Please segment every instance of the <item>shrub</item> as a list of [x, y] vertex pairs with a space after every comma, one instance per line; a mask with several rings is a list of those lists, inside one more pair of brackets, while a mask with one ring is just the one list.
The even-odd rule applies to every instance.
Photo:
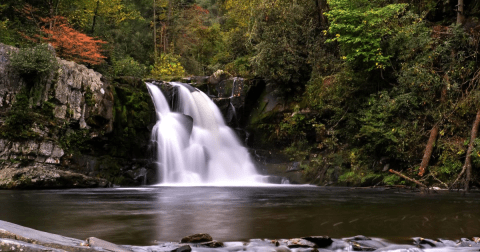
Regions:
[[119, 60], [115, 60], [113, 63], [113, 67], [115, 76], [131, 76], [141, 78], [146, 74], [146, 66], [140, 63], [131, 57], [129, 56]]
[[23, 75], [27, 77], [31, 77], [48, 74], [49, 73], [56, 70], [58, 68], [58, 64], [54, 54], [52, 51], [50, 51], [47, 44], [42, 44], [32, 48], [23, 48], [18, 51], [18, 53], [11, 55], [11, 65], [16, 69]]

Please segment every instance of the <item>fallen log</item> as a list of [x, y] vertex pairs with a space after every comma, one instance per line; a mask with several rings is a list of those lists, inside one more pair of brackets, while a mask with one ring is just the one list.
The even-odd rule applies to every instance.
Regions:
[[389, 169], [389, 173], [390, 172], [399, 176], [407, 180], [417, 184], [418, 185], [425, 188], [429, 188], [427, 186], [419, 181], [412, 178], [410, 178], [403, 174], [399, 172], [395, 171], [391, 169]]

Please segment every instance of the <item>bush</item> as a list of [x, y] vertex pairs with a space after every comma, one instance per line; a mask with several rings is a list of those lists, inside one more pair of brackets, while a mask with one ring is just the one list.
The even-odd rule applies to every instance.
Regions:
[[54, 54], [52, 51], [50, 51], [47, 44], [42, 44], [32, 48], [23, 48], [19, 50], [17, 54], [13, 54], [11, 57], [11, 65], [16, 69], [23, 75], [28, 77], [32, 77], [47, 74], [58, 69], [58, 63]]
[[171, 54], [161, 54], [156, 60], [155, 66], [154, 67], [151, 73], [152, 77], [160, 79], [165, 78], [182, 77], [185, 73], [185, 71], [183, 67], [175, 56]]
[[124, 58], [117, 61], [115, 60], [113, 63], [113, 67], [115, 76], [131, 76], [141, 78], [145, 76], [146, 72], [146, 66], [133, 59], [132, 57], [128, 56]]

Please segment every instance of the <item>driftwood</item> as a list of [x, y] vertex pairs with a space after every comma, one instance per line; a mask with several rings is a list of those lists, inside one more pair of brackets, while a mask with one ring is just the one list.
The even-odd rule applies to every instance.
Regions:
[[422, 187], [427, 188], [428, 188], [427, 186], [419, 181], [412, 178], [410, 178], [403, 174], [399, 172], [395, 171], [391, 169], [389, 169], [389, 173], [390, 172], [399, 176], [409, 181], [413, 182]]
[[420, 166], [418, 175], [422, 177], [425, 173], [433, 151], [434, 144], [437, 138], [439, 131], [439, 127], [436, 123], [431, 131], [429, 139], [427, 143], [423, 158]]

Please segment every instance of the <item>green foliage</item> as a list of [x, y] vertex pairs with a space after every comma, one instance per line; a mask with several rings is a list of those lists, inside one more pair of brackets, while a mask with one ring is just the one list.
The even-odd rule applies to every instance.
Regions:
[[392, 55], [385, 54], [384, 50], [385, 46], [385, 38], [394, 34], [397, 29], [397, 21], [399, 17], [406, 10], [407, 4], [389, 4], [384, 1], [374, 0], [358, 0], [354, 1], [346, 0], [328, 0], [330, 10], [326, 14], [330, 21], [329, 29], [324, 31], [325, 35], [330, 33], [332, 37], [325, 42], [338, 42], [342, 50], [344, 60], [369, 71], [377, 68], [382, 69], [390, 65], [390, 60]]
[[261, 4], [255, 11], [255, 23], [251, 39], [256, 42], [253, 47], [253, 54], [251, 61], [254, 74], [272, 81], [277, 85], [275, 91], [284, 97], [290, 96], [303, 90], [303, 86], [310, 76], [311, 71], [311, 67], [308, 61], [309, 49], [310, 43], [317, 43], [315, 35], [315, 28], [316, 20], [309, 10], [313, 8], [311, 1], [300, 1], [292, 3], [281, 1], [272, 4]]
[[135, 77], [140, 78], [144, 77], [147, 69], [146, 66], [140, 63], [128, 55], [127, 57], [123, 58], [122, 59], [113, 61], [113, 65], [114, 75], [117, 76], [131, 76]]
[[175, 77], [183, 77], [185, 73], [185, 71], [183, 67], [175, 56], [170, 54], [161, 54], [156, 60], [154, 67], [151, 72], [151, 76], [154, 78], [161, 79], [171, 79]]
[[90, 139], [88, 132], [89, 133], [88, 129], [79, 129], [75, 130], [69, 130], [64, 134], [60, 136], [59, 142], [62, 148], [63, 149], [70, 152], [71, 153], [79, 153], [83, 151], [86, 151], [90, 149], [90, 147], [87, 143]]
[[98, 175], [97, 174], [98, 177], [106, 179], [116, 185], [122, 185], [125, 180], [125, 178], [122, 173], [121, 167], [117, 159], [110, 156], [102, 156], [98, 161], [95, 167], [95, 171], [96, 171]]
[[52, 51], [50, 51], [47, 44], [42, 44], [31, 48], [21, 48], [18, 52], [11, 55], [11, 65], [23, 75], [30, 77], [44, 75], [54, 71], [58, 69], [58, 64], [56, 59]]
[[140, 153], [142, 148], [138, 145], [142, 143], [142, 139], [148, 138], [149, 134], [148, 125], [152, 123], [153, 118], [151, 109], [153, 106], [150, 96], [145, 86], [135, 87], [126, 84], [114, 83], [114, 129], [110, 141], [111, 143], [108, 150], [109, 155], [116, 157], [139, 157], [146, 156], [146, 153]]
[[5, 124], [1, 128], [1, 136], [8, 139], [20, 139], [24, 140], [33, 138], [37, 136], [37, 134], [31, 130], [32, 126], [35, 121], [35, 117], [32, 111], [29, 106], [29, 99], [26, 92], [21, 92], [16, 95], [16, 100], [9, 112], [8, 112], [5, 120]]
[[383, 180], [382, 180], [385, 185], [391, 186], [399, 184], [404, 184], [405, 182], [401, 180], [402, 179], [398, 176], [394, 174], [390, 174], [390, 175], [384, 177]]

